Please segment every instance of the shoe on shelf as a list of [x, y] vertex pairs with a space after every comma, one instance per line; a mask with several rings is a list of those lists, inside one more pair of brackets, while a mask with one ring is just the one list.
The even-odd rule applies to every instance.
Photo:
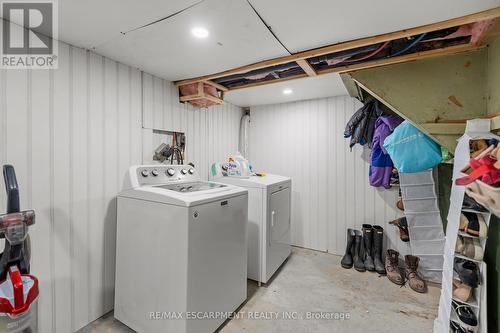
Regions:
[[349, 228], [348, 230], [347, 228], [347, 241], [346, 250], [344, 255], [341, 261], [341, 266], [344, 268], [349, 269], [353, 267], [353, 262], [354, 244], [355, 234], [354, 230]]
[[471, 300], [473, 296], [473, 288], [464, 284], [460, 281], [455, 279], [453, 279], [453, 287], [454, 285], [453, 294], [453, 298], [458, 299], [458, 300], [463, 302], [467, 302]]
[[454, 269], [454, 275], [464, 284], [472, 288], [477, 288], [480, 283], [480, 273], [478, 265], [474, 262], [464, 259], [460, 258], [456, 258], [454, 264], [453, 271]]
[[483, 260], [484, 255], [484, 251], [481, 245], [481, 243], [480, 239], [476, 238], [470, 238], [464, 237], [464, 247], [462, 252], [461, 253], [465, 256], [472, 259], [480, 261]]
[[376, 272], [381, 275], [385, 275], [386, 271], [384, 266], [384, 262], [382, 257], [383, 247], [384, 229], [379, 225], [372, 225], [373, 235], [373, 239], [372, 256]]
[[365, 272], [366, 270], [363, 259], [364, 259], [364, 252], [363, 235], [361, 231], [359, 230], [354, 230], [355, 235], [354, 246], [353, 261], [353, 265], [356, 270], [360, 272]]
[[388, 223], [397, 227], [398, 227], [401, 241], [405, 242], [409, 242], [410, 241], [409, 234], [406, 217], [402, 217], [397, 219], [390, 222]]
[[[484, 218], [483, 214], [480, 213], [462, 212], [462, 214], [468, 222], [464, 222], [465, 227], [463, 231], [470, 235], [477, 237], [483, 237], [483, 238], [487, 236], [488, 228]], [[462, 216], [461, 219], [462, 222]]]
[[399, 252], [392, 249], [388, 249], [386, 253], [385, 264], [385, 268], [388, 279], [392, 282], [398, 285], [403, 285], [405, 281], [403, 276], [399, 267]]
[[468, 221], [469, 222], [466, 216], [463, 211], [460, 216], [459, 226], [459, 230], [465, 232], [466, 229], [468, 225]]
[[415, 256], [409, 255], [405, 255], [405, 276], [409, 284], [410, 288], [419, 293], [427, 293], [427, 287], [425, 281], [419, 276], [418, 271], [418, 266], [420, 258]]
[[459, 323], [452, 321], [450, 321], [450, 333], [474, 333], [474, 331], [469, 329], [463, 328]]
[[399, 210], [404, 211], [404, 204], [402, 198], [403, 197], [399, 197], [396, 203], [396, 206]]
[[458, 234], [456, 242], [455, 252], [462, 255], [475, 260], [482, 261], [484, 256], [484, 251], [480, 239], [476, 238], [464, 237]]
[[397, 170], [398, 169], [393, 168], [391, 174], [390, 182], [390, 186], [398, 186], [400, 185], [399, 174]]
[[477, 202], [477, 201], [465, 193], [463, 203], [462, 208], [479, 212], [487, 212], [488, 210]]
[[464, 237], [458, 235], [456, 239], [455, 252], [461, 254], [463, 254], [462, 253], [464, 249]]
[[371, 271], [375, 271], [375, 269], [373, 257], [373, 229], [372, 225], [368, 224], [363, 224], [362, 227], [363, 238], [364, 252], [364, 265], [366, 270]]
[[472, 308], [468, 305], [452, 299], [452, 307], [458, 319], [459, 323], [463, 328], [472, 330], [476, 328], [478, 324], [477, 317]]

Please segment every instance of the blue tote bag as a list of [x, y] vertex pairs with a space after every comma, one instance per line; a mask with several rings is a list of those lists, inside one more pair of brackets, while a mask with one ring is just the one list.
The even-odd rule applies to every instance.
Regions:
[[396, 167], [400, 172], [407, 173], [411, 173], [420, 172], [432, 168], [441, 162], [442, 158], [440, 146], [417, 128], [405, 120], [395, 129], [393, 133], [384, 140], [384, 147], [388, 152]]

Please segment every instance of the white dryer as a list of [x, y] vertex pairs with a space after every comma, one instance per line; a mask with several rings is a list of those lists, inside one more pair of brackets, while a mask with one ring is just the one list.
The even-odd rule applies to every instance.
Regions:
[[291, 207], [291, 179], [283, 176], [268, 174], [264, 176], [251, 176], [247, 178], [225, 177], [214, 178], [217, 182], [239, 186], [248, 189], [249, 200], [248, 205], [248, 278], [266, 284], [272, 276], [291, 253], [291, 238], [290, 229]]
[[195, 169], [188, 166], [151, 165], [130, 167], [123, 189], [117, 199], [116, 281], [115, 294], [115, 317], [138, 333], [178, 332], [213, 332], [224, 322], [228, 314], [236, 309], [245, 301], [247, 294], [247, 251], [246, 240], [247, 218], [247, 190], [230, 185], [201, 181]]

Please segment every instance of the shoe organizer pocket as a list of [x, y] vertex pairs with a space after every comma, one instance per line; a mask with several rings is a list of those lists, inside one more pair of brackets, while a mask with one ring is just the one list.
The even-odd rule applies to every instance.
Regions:
[[433, 240], [442, 240], [444, 237], [443, 227], [441, 226], [420, 226], [418, 227], [411, 227], [409, 231], [410, 241]]
[[432, 170], [433, 169], [430, 169], [425, 171], [416, 173], [399, 173], [400, 180], [400, 184], [403, 186], [412, 185], [422, 185], [435, 184], [433, 177]]
[[436, 196], [435, 186], [436, 185], [433, 184], [429, 185], [417, 185], [401, 186], [401, 190], [403, 198], [404, 200], [431, 198], [435, 198]]
[[427, 240], [415, 241], [411, 241], [410, 244], [412, 251], [416, 256], [425, 255], [442, 255], [444, 251], [445, 240], [444, 238], [440, 240]]
[[442, 222], [441, 217], [439, 211], [435, 211], [437, 212], [413, 213], [405, 212], [405, 214], [409, 228], [424, 226], [442, 226]]
[[419, 273], [424, 280], [436, 283], [441, 283], [442, 281], [442, 271], [438, 270], [421, 270]]
[[424, 271], [427, 270], [436, 270], [441, 271], [443, 268], [444, 259], [443, 255], [417, 255], [420, 259], [419, 266], [420, 270]]
[[420, 199], [404, 200], [404, 204], [405, 212], [412, 213], [426, 212], [430, 212], [439, 211], [439, 210], [437, 202], [437, 198], [433, 197], [435, 198]]

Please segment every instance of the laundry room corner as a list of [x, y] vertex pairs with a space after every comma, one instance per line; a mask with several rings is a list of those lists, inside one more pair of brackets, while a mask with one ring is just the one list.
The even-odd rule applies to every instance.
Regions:
[[185, 0], [0, 0], [0, 159], [3, 181], [0, 191], [0, 333], [284, 333], [292, 332], [477, 333], [500, 332], [500, 225], [500, 0], [387, 1]]
[[[239, 128], [242, 109], [228, 103], [211, 109], [197, 109], [179, 102], [178, 90], [172, 82], [151, 75], [84, 49], [59, 42], [59, 68], [53, 72], [33, 70], [21, 71], [0, 70], [0, 91], [3, 97], [0, 107], [0, 118], [2, 133], [0, 137], [0, 156], [2, 164], [10, 163], [15, 167], [19, 180], [22, 209], [30, 207], [37, 211], [37, 233], [31, 235], [33, 242], [33, 267], [43, 285], [39, 304], [41, 323], [40, 330], [44, 332], [71, 332], [79, 329], [113, 309], [115, 274], [116, 195], [121, 190], [126, 172], [130, 166], [151, 162], [159, 142], [154, 142], [153, 129], [186, 132], [186, 157], [198, 167], [202, 178], [207, 179], [210, 163], [237, 150]], [[6, 199], [4, 191], [0, 191], [0, 207], [4, 211]]]
[[345, 252], [345, 229], [350, 228], [361, 228], [362, 224], [380, 224], [385, 228], [387, 246], [397, 248], [402, 254], [409, 251], [407, 245], [399, 241], [399, 233], [387, 223], [399, 217], [402, 213], [394, 206], [398, 196], [398, 189], [382, 190], [369, 186], [368, 178], [369, 160], [369, 150], [360, 146], [354, 146], [350, 152], [348, 141], [339, 136], [348, 120], [362, 104], [348, 95], [327, 98], [251, 107], [250, 112], [249, 157], [255, 169], [290, 176], [294, 181], [292, 193], [292, 243], [297, 246], [309, 248], [340, 255]]

